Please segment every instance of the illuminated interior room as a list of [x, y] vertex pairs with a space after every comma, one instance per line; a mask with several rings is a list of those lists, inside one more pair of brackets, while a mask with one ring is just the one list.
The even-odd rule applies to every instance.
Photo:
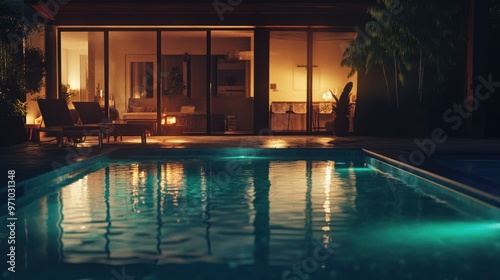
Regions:
[[[336, 103], [332, 97], [323, 98], [326, 91], [338, 95], [347, 82], [353, 82], [352, 103], [356, 100], [358, 83], [356, 74], [348, 78], [349, 68], [339, 66], [347, 43], [357, 35], [351, 28], [363, 15], [365, 3], [343, 4], [356, 17], [350, 18], [340, 17], [331, 22], [329, 13], [342, 14], [337, 7], [332, 6], [320, 12], [322, 8], [314, 5], [290, 5], [290, 15], [301, 9], [311, 10], [311, 15], [298, 17], [294, 20], [271, 15], [251, 20], [246, 11], [249, 7], [242, 5], [242, 11], [231, 13], [200, 5], [195, 8], [188, 5], [161, 5], [141, 6], [140, 10], [149, 12], [149, 16], [140, 19], [125, 16], [126, 10], [138, 8], [138, 4], [130, 3], [118, 6], [104, 2], [91, 7], [82, 3], [71, 3], [60, 5], [59, 13], [53, 16], [41, 6], [29, 4], [48, 17], [52, 29], [46, 29], [46, 46], [60, 59], [49, 62], [54, 64], [47, 73], [48, 98], [68, 97], [70, 106], [72, 101], [96, 101], [106, 114], [117, 122], [148, 122], [155, 125], [155, 134], [162, 135], [174, 129], [183, 135], [212, 134], [257, 134], [264, 130], [288, 134], [331, 134], [333, 118], [331, 107]], [[163, 114], [176, 118], [176, 126], [162, 124]], [[199, 17], [183, 16], [182, 8], [198, 13]], [[355, 131], [352, 107], [350, 133]], [[307, 24], [315, 13], [315, 26]], [[266, 6], [276, 11], [283, 5]], [[109, 12], [109, 16], [102, 18], [97, 15]], [[86, 18], [95, 18], [90, 25]], [[259, 10], [262, 4], [254, 3]], [[83, 12], [90, 15], [84, 19]]]
[[[157, 118], [157, 95], [161, 96], [161, 113], [170, 116], [178, 116], [179, 123], [186, 126], [186, 133], [204, 133], [206, 129], [207, 58], [206, 51], [207, 31], [161, 31], [161, 70], [157, 65], [155, 49], [156, 45], [156, 33], [152, 31], [110, 31], [109, 36], [109, 48], [114, 50], [109, 56], [108, 107], [117, 110], [124, 120], [144, 119], [155, 122]], [[209, 72], [212, 88], [211, 112], [213, 132], [236, 131], [249, 134], [253, 132], [254, 112], [254, 51], [253, 46], [254, 38], [252, 30], [213, 30], [211, 34], [211, 61], [213, 71]], [[307, 52], [307, 31], [271, 31], [270, 36], [270, 54], [269, 79], [270, 129], [275, 132], [292, 131], [305, 133], [307, 129]], [[331, 106], [334, 101], [332, 94], [339, 94], [346, 83], [352, 81], [357, 88], [357, 75], [348, 78], [349, 68], [340, 66], [342, 54], [355, 33], [318, 31], [313, 33], [312, 104], [312, 132], [327, 131], [327, 124], [332, 122]], [[106, 85], [103, 70], [104, 57], [103, 44], [103, 32], [61, 31], [61, 80], [70, 90], [77, 93], [70, 97], [70, 101], [96, 101], [105, 106], [103, 91]], [[161, 93], [157, 86], [157, 74], [161, 80]], [[351, 96], [353, 101], [357, 98], [354, 90]], [[186, 113], [187, 108], [194, 108], [193, 112]], [[225, 123], [232, 119], [231, 128]], [[171, 78], [180, 77], [179, 83]], [[291, 111], [286, 113], [291, 106]]]

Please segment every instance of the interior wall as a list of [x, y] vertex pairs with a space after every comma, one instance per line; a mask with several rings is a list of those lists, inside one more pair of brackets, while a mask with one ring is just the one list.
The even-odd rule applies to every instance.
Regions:
[[306, 32], [271, 32], [270, 43], [270, 84], [277, 87], [269, 90], [270, 102], [279, 102], [283, 101], [296, 102], [306, 102], [307, 97], [306, 92], [306, 68], [298, 68], [297, 65], [307, 65], [307, 51]]
[[355, 99], [357, 86], [357, 72], [353, 77], [347, 78], [351, 68], [345, 67], [341, 67], [340, 65], [345, 47], [349, 41], [347, 40], [314, 40], [313, 45], [313, 64], [318, 66], [319, 76], [314, 82], [318, 82], [319, 84], [313, 86], [313, 101], [322, 101], [323, 92], [324, 93], [330, 90], [338, 97], [341, 93], [343, 89], [348, 82], [353, 82], [352, 98]]
[[61, 83], [65, 85], [69, 85], [71, 89], [80, 89], [81, 78], [80, 75], [80, 67], [81, 61], [80, 59], [82, 55], [87, 55], [87, 49], [81, 49], [77, 50], [75, 49], [63, 49], [62, 56], [62, 72], [61, 79], [62, 79]]
[[[207, 85], [206, 87], [207, 73], [206, 75], [207, 64], [206, 55], [195, 55], [191, 57], [191, 97], [196, 98], [200, 98], [206, 101]], [[206, 111], [204, 107], [203, 111]]]
[[88, 55], [88, 32], [62, 32], [61, 35], [61, 68], [61, 79], [60, 83], [65, 85], [69, 85], [71, 89], [80, 89], [81, 78], [80, 74], [81, 62], [81, 55]]
[[[87, 95], [89, 90], [88, 86], [89, 62], [89, 56], [85, 54], [81, 54], [83, 55], [80, 55], [80, 83], [78, 87], [79, 91], [77, 95], [72, 97], [70, 101], [88, 101], [88, 97]], [[73, 104], [70, 105], [73, 106]]]
[[[297, 36], [282, 36], [284, 37], [271, 36], [270, 42], [271, 46], [270, 57], [270, 83], [276, 86], [276, 90], [270, 89], [269, 92], [271, 102], [306, 102], [307, 70], [306, 66], [307, 62], [305, 31], [299, 40]], [[347, 82], [352, 81], [354, 85], [352, 93], [353, 99], [355, 99], [357, 84], [357, 73], [352, 77], [348, 78], [349, 68], [340, 66], [344, 50], [348, 43], [348, 39], [331, 39], [319, 38], [313, 41], [313, 101], [322, 101], [322, 95], [330, 89], [339, 96]]]
[[175, 55], [187, 53], [191, 55], [206, 55], [206, 31], [166, 31], [162, 33], [162, 55]]
[[251, 51], [251, 38], [247, 37], [236, 38], [232, 37], [226, 38], [212, 38], [212, 55], [224, 55], [228, 53], [228, 51], [234, 50], [243, 51]]
[[97, 93], [97, 88], [104, 89], [105, 84], [104, 77], [104, 32], [89, 32], [88, 51], [89, 57], [88, 66], [89, 64], [88, 70], [87, 101], [94, 101], [94, 97]]

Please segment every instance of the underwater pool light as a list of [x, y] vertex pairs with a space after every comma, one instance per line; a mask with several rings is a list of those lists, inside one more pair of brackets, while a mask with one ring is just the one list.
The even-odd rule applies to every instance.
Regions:
[[412, 223], [396, 225], [385, 229], [376, 233], [376, 236], [388, 242], [407, 242], [411, 243], [416, 242], [433, 242], [439, 239], [463, 243], [472, 243], [481, 242], [487, 240], [498, 240], [498, 236], [500, 236], [500, 223], [496, 222], [442, 222], [438, 223], [434, 222], [424, 223]]
[[255, 156], [243, 155], [239, 155], [241, 156], [229, 156], [219, 157], [216, 159], [223, 160], [253, 160], [268, 159], [267, 157]]

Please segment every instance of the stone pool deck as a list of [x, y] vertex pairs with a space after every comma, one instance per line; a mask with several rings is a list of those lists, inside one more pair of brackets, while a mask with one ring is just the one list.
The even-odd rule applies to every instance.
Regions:
[[[58, 148], [52, 138], [43, 138], [41, 143], [27, 142], [23, 144], [9, 147], [0, 147], [1, 159], [1, 171], [5, 174], [10, 170], [16, 170], [16, 180], [19, 182], [53, 170], [62, 164], [66, 165], [105, 153], [117, 148], [173, 148], [177, 149], [192, 148], [251, 147], [258, 148], [323, 148], [327, 149], [336, 148], [363, 148], [397, 160], [403, 159], [415, 166], [468, 184], [472, 186], [477, 183], [477, 187], [494, 195], [500, 197], [500, 181], [476, 177], [466, 170], [462, 172], [456, 172], [446, 168], [438, 167], [434, 163], [436, 158], [444, 158], [455, 159], [465, 157], [469, 158], [494, 160], [494, 162], [500, 162], [500, 139], [448, 139], [445, 143], [435, 144], [435, 150], [431, 152], [433, 148], [429, 141], [425, 146], [418, 146], [413, 138], [350, 137], [337, 138], [332, 136], [247, 136], [225, 135], [223, 136], [156, 136], [148, 137], [147, 145], [141, 145], [139, 137], [129, 136], [124, 136], [123, 141], [116, 141], [111, 140], [109, 144], [105, 142], [102, 148], [97, 147], [97, 139], [89, 139], [85, 144], [77, 147], [68, 145], [63, 148]], [[500, 165], [488, 171], [495, 172], [500, 175]]]

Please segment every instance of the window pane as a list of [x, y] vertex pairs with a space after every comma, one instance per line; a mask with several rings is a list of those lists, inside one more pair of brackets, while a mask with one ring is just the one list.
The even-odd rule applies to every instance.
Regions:
[[61, 83], [59, 93], [60, 97], [67, 98], [69, 107], [72, 108], [72, 101], [98, 101], [104, 108], [104, 94], [103, 89], [105, 85], [104, 76], [104, 32], [61, 32]]
[[211, 75], [212, 79], [212, 133], [253, 133], [253, 95], [253, 45], [254, 35], [252, 31], [231, 30], [233, 31], [214, 31], [211, 33], [212, 37], [212, 44], [211, 48], [212, 54], [212, 71]]
[[271, 118], [270, 122], [271, 130], [276, 131], [306, 131], [307, 97], [307, 36], [306, 32], [275, 31], [270, 33], [270, 104], [271, 108], [270, 114]]
[[142, 122], [157, 123], [157, 118], [156, 80], [157, 70], [156, 39], [156, 32], [152, 31], [113, 31], [109, 33], [109, 99], [110, 105], [110, 117], [120, 119], [127, 122]]
[[[356, 33], [322, 32], [315, 32], [313, 35], [313, 62], [314, 66], [313, 77], [313, 131], [317, 132], [322, 131], [333, 132], [333, 119], [332, 106], [335, 102], [333, 95], [339, 97], [345, 85], [351, 81], [354, 85], [351, 94], [351, 101], [354, 102], [356, 97], [357, 81], [357, 74], [349, 78], [348, 77], [351, 68], [340, 66], [344, 51], [350, 40], [354, 39]], [[353, 118], [352, 120], [353, 112], [351, 112], [350, 124], [352, 133]]]
[[163, 117], [162, 124], [162, 132], [168, 135], [172, 135], [196, 133], [206, 133], [207, 130], [206, 125], [207, 119], [206, 114], [207, 78], [206, 37], [206, 31], [164, 31], [162, 35], [161, 70], [162, 112]]

